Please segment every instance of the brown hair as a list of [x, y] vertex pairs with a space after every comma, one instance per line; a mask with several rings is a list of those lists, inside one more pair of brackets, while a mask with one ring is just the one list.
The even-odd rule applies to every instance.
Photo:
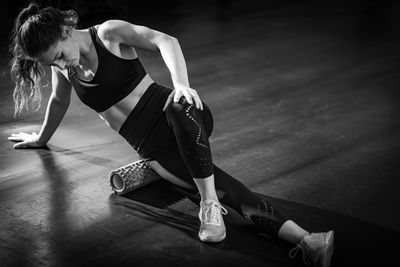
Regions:
[[13, 95], [15, 106], [15, 111], [14, 116], [19, 115], [24, 109], [29, 110], [31, 106], [36, 110], [40, 109], [41, 101], [41, 97], [42, 77], [44, 73], [43, 65], [32, 59], [48, 50], [50, 46], [62, 37], [62, 25], [76, 27], [78, 22], [78, 16], [76, 12], [71, 10], [67, 11], [61, 11], [52, 7], [47, 7], [42, 9], [35, 3], [31, 3], [20, 12], [15, 21], [15, 25], [12, 36], [12, 42], [10, 47], [10, 51], [13, 55], [11, 62], [11, 77], [15, 83], [15, 87]]

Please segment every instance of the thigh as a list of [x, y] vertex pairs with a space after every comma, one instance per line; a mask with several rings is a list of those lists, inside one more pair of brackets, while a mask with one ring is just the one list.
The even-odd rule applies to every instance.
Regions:
[[172, 150], [163, 154], [148, 162], [151, 168], [156, 172], [163, 178], [168, 181], [176, 185], [186, 189], [193, 190], [197, 190], [193, 180], [190, 173], [182, 159], [178, 150]]
[[[191, 199], [196, 204], [198, 204], [200, 200], [197, 195], [198, 190], [191, 176], [189, 171], [180, 156], [178, 151], [171, 151], [156, 159], [149, 162], [150, 167], [166, 180], [179, 187], [185, 189], [184, 191], [189, 199]], [[242, 214], [243, 204], [247, 207], [250, 206], [257, 206], [260, 202], [256, 195], [240, 182], [218, 167], [214, 164], [215, 187], [217, 192], [218, 197], [222, 203], [229, 206], [238, 212]]]
[[[174, 184], [183, 188], [191, 190], [193, 193], [197, 193], [198, 191], [189, 170], [181, 157], [179, 151], [176, 149], [162, 155], [149, 162], [149, 164], [153, 170], [157, 172], [161, 177]], [[241, 197], [248, 196], [254, 197], [254, 195], [245, 185], [215, 165], [213, 164], [215, 184], [218, 196], [223, 201], [229, 203], [235, 203], [240, 200]]]

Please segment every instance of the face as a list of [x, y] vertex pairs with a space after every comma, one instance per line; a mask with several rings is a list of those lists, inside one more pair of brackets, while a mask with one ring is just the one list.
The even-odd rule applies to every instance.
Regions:
[[63, 32], [63, 38], [57, 41], [54, 45], [50, 46], [48, 50], [38, 56], [36, 60], [41, 63], [48, 66], [55, 66], [62, 70], [70, 66], [76, 67], [79, 63], [80, 54], [78, 45], [74, 41], [69, 34]]

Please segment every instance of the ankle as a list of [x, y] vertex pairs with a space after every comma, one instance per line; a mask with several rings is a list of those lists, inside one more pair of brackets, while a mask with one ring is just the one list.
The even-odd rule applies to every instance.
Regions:
[[299, 234], [300, 238], [300, 242], [306, 237], [310, 235], [310, 233], [305, 231]]
[[306, 236], [310, 235], [310, 233], [299, 226], [294, 222], [291, 220], [287, 220], [281, 227], [278, 233], [278, 237], [295, 245], [299, 244]]
[[215, 195], [207, 195], [205, 196], [201, 196], [201, 201], [209, 200], [213, 200], [217, 202], [218, 204], [219, 202], [219, 200], [217, 196]]
[[216, 190], [215, 188], [214, 175], [204, 178], [193, 178], [193, 179], [200, 194], [201, 198], [202, 201], [207, 200], [213, 200], [219, 202]]

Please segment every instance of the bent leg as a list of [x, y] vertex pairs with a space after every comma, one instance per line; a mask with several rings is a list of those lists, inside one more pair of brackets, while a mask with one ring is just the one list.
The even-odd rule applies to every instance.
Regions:
[[178, 103], [171, 102], [166, 109], [166, 119], [175, 136], [176, 141], [181, 156], [193, 178], [201, 179], [210, 177], [213, 173], [213, 168], [210, 145], [208, 139], [211, 134], [213, 126], [213, 121], [211, 112], [207, 106], [203, 102], [203, 110], [197, 109], [195, 105], [189, 104], [185, 98], [182, 96]]
[[213, 120], [210, 111], [207, 106], [203, 103], [203, 110], [197, 109], [195, 105], [189, 104], [185, 98], [182, 96], [178, 102], [171, 102], [166, 109], [166, 117], [168, 124], [172, 130], [181, 156], [186, 165], [201, 196], [199, 218], [201, 222], [199, 233], [200, 240], [206, 242], [221, 242], [226, 236], [226, 231], [222, 215], [227, 211], [220, 205], [216, 192], [210, 146], [208, 138], [211, 133]]
[[[166, 169], [182, 179], [186, 179], [186, 183], [193, 184], [192, 178], [199, 178], [194, 181], [197, 188], [199, 189], [202, 199], [213, 198], [217, 198], [215, 189], [221, 193], [221, 202], [226, 204], [234, 209], [263, 232], [271, 236], [278, 237], [283, 233], [283, 239], [290, 242], [299, 238], [299, 233], [304, 233], [303, 229], [295, 224], [290, 224], [290, 221], [276, 210], [267, 202], [260, 198], [241, 183], [219, 168], [212, 163], [210, 144], [208, 138], [211, 134], [213, 123], [212, 115], [208, 107], [204, 104], [204, 110], [200, 111], [194, 105], [190, 105], [183, 96], [178, 103], [173, 102], [166, 108], [166, 117], [169, 125], [173, 131], [177, 142], [179, 151], [173, 151], [171, 155], [165, 155], [156, 160]], [[284, 231], [280, 231], [285, 222]]]

